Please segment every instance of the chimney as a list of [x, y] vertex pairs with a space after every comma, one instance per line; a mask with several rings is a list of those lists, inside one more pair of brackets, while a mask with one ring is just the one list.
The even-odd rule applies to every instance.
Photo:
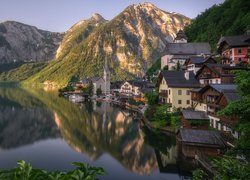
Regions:
[[188, 80], [189, 80], [189, 74], [190, 72], [186, 70], [184, 74], [185, 79]]

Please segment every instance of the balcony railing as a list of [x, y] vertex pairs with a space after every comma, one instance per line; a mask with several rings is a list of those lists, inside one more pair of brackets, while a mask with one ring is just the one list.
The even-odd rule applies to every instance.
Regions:
[[168, 97], [168, 92], [161, 92], [158, 94], [162, 97]]

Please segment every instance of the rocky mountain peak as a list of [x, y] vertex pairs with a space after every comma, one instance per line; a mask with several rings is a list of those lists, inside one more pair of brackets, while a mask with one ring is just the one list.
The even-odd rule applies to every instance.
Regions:
[[97, 22], [101, 22], [106, 21], [100, 14], [96, 13], [95, 13], [91, 16], [90, 20], [93, 20]]

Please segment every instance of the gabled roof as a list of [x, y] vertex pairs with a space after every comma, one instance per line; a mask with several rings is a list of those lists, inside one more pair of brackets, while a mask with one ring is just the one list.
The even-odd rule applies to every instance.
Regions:
[[212, 87], [212, 88], [221, 93], [233, 93], [237, 92], [236, 89], [236, 85], [234, 84], [209, 84], [208, 86]]
[[204, 63], [205, 58], [202, 56], [192, 56], [189, 58], [192, 64], [200, 64]]
[[180, 129], [179, 134], [180, 132], [181, 139], [183, 143], [189, 143], [199, 145], [206, 145], [210, 146], [223, 147], [225, 146], [222, 138], [218, 131], [204, 130], [183, 129], [182, 129]]
[[183, 71], [170, 71], [164, 70], [166, 71], [162, 71], [161, 73], [163, 77], [166, 81], [168, 86], [171, 87], [189, 88], [191, 88], [200, 87], [199, 82], [196, 80], [193, 72], [187, 72], [189, 73], [189, 77], [188, 81], [185, 77], [185, 72]]
[[136, 80], [129, 80], [127, 81], [126, 81], [123, 83], [128, 82], [130, 85], [135, 86], [141, 88], [152, 88], [156, 86], [148, 81]]
[[114, 82], [111, 82], [110, 88], [113, 89], [120, 89], [121, 87], [124, 83], [124, 81], [118, 81]]
[[240, 97], [239, 93], [235, 92], [237, 93], [227, 92], [225, 93], [224, 94], [224, 95], [227, 101], [230, 102], [236, 101], [241, 99], [241, 95]]
[[207, 54], [211, 54], [211, 48], [209, 44], [210, 43], [168, 43], [166, 46], [166, 54], [179, 55], [194, 55]]
[[209, 120], [209, 117], [208, 117], [206, 112], [202, 111], [198, 111], [185, 109], [183, 110], [182, 111], [183, 117], [188, 120]]
[[250, 35], [239, 35], [237, 36], [227, 36], [221, 37], [218, 43], [217, 44], [219, 50], [220, 50], [222, 45], [225, 43], [229, 45], [230, 47], [245, 46], [250, 46], [250, 41], [249, 43]]
[[228, 74], [221, 74], [220, 70], [219, 72], [218, 69], [223, 70], [227, 69], [231, 70], [229, 69], [233, 70], [234, 68], [229, 65], [225, 64], [215, 64], [208, 63], [204, 64], [198, 71], [197, 70], [196, 77], [199, 76], [200, 72], [201, 73], [205, 67], [209, 68], [209, 69], [218, 75], [220, 76], [224, 75], [222, 76], [232, 76], [234, 75]]
[[199, 64], [201, 65], [205, 63], [210, 63], [212, 62], [207, 62], [210, 61], [208, 60], [213, 61], [212, 63], [216, 63], [216, 60], [211, 57], [212, 56], [207, 57], [201, 56], [190, 56], [187, 60], [186, 58], [185, 64], [187, 65], [190, 61], [190, 64], [195, 64], [199, 65]]

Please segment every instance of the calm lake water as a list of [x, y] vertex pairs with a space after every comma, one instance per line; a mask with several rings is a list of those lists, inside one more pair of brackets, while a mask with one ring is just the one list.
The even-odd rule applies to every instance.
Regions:
[[31, 163], [36, 168], [42, 168], [48, 170], [58, 170], [67, 171], [73, 168], [71, 162], [84, 162], [94, 166], [100, 166], [104, 168], [108, 174], [100, 177], [100, 179], [184, 179], [188, 178], [184, 165], [178, 159], [176, 142], [174, 137], [150, 131], [144, 127], [138, 120], [135, 120], [135, 114], [108, 103], [104, 103], [89, 102], [81, 104], [73, 104], [64, 98], [58, 97], [57, 93], [31, 89], [23, 89], [16, 87], [6, 87], [0, 86], [0, 169], [6, 169], [16, 167], [16, 162], [21, 159]]

